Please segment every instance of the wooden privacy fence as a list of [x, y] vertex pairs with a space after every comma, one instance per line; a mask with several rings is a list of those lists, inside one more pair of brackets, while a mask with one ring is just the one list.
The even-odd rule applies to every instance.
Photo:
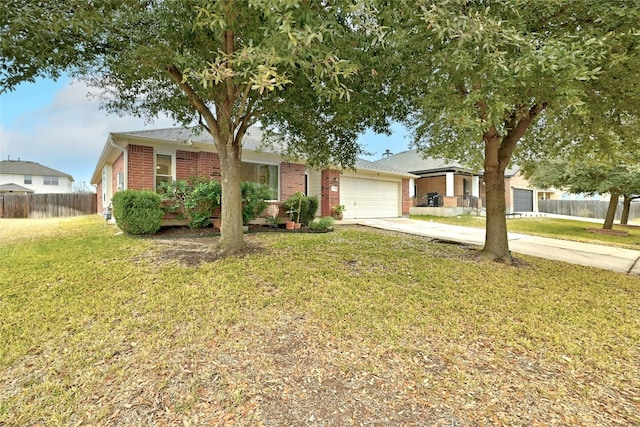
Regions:
[[[542, 212], [555, 214], [604, 219], [608, 208], [609, 202], [601, 201], [587, 201], [565, 200], [538, 200], [539, 211]], [[640, 218], [640, 202], [636, 201], [631, 203], [629, 219]], [[623, 203], [619, 201], [616, 213], [615, 220], [620, 220], [623, 207]]]
[[97, 213], [97, 195], [94, 193], [66, 193], [64, 194], [30, 194], [26, 195], [0, 194], [0, 218], [44, 218], [78, 216]]

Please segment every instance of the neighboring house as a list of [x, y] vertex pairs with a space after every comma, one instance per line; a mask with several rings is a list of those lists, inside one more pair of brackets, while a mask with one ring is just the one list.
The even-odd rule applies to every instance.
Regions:
[[[483, 208], [486, 195], [482, 171], [475, 172], [471, 169], [456, 162], [447, 162], [443, 160], [429, 157], [424, 157], [415, 150], [409, 150], [393, 155], [388, 155], [375, 163], [408, 172], [418, 177], [413, 181], [414, 188], [411, 194], [415, 197], [414, 206], [453, 208]], [[537, 190], [530, 187], [528, 183], [519, 173], [519, 169], [516, 167], [505, 170], [505, 196], [507, 213], [537, 211]]]
[[19, 195], [33, 194], [35, 192], [34, 191], [30, 189], [13, 183], [8, 183], [10, 184], [1, 184], [0, 187], [0, 194], [4, 194], [9, 193]]
[[[410, 206], [409, 180], [415, 176], [381, 164], [358, 160], [355, 170], [343, 170], [333, 169], [319, 170], [305, 167], [304, 161], [294, 161], [286, 159], [274, 150], [261, 145], [262, 131], [254, 126], [247, 133], [243, 140], [241, 180], [268, 184], [273, 190], [273, 202], [280, 204], [298, 191], [317, 197], [320, 203], [319, 216], [330, 216], [334, 206], [342, 205], [346, 207], [344, 218], [398, 217], [408, 215]], [[96, 185], [98, 194], [98, 208], [100, 212], [110, 205], [113, 194], [118, 190], [135, 189], [155, 190], [161, 181], [184, 180], [194, 176], [207, 177], [220, 180], [220, 161], [211, 136], [206, 133], [197, 134], [186, 128], [169, 128], [109, 134], [107, 140], [92, 177], [91, 184]]]
[[16, 160], [2, 160], [0, 163], [0, 193], [26, 194], [35, 193], [41, 194], [64, 193], [71, 193], [73, 190], [73, 184], [74, 180], [72, 176], [40, 164], [35, 162]]

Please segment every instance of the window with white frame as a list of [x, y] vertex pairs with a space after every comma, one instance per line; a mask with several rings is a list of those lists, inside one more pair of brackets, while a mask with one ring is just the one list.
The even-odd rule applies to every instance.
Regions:
[[117, 187], [117, 190], [120, 191], [124, 190], [124, 174], [123, 172], [119, 172], [117, 175], [117, 179], [116, 183]]
[[45, 185], [50, 185], [55, 186], [59, 185], [58, 178], [59, 177], [49, 176], [44, 176], [43, 183]]
[[169, 182], [169, 183], [173, 181], [173, 156], [169, 154], [156, 153], [155, 180], [155, 185], [157, 190], [162, 182]]
[[275, 165], [252, 163], [243, 163], [241, 165], [241, 180], [268, 185], [271, 191], [271, 200], [275, 201], [279, 199], [279, 166]]
[[24, 179], [23, 183], [26, 184], [32, 184], [32, 176], [30, 175], [24, 175]]

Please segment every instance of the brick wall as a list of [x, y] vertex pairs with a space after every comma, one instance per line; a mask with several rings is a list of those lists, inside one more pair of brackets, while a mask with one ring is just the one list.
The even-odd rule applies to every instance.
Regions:
[[280, 200], [284, 201], [299, 191], [304, 193], [305, 187], [305, 166], [301, 164], [282, 162], [280, 166]]
[[186, 180], [191, 177], [195, 176], [220, 180], [220, 162], [218, 153], [202, 152], [194, 152], [179, 150], [176, 153], [176, 179], [181, 180]]
[[103, 199], [103, 193], [102, 191], [103, 187], [103, 183], [101, 179], [96, 188], [97, 194], [97, 212], [100, 213], [104, 212], [105, 207]]
[[153, 190], [155, 185], [154, 184], [155, 175], [154, 170], [154, 151], [153, 147], [140, 146], [136, 145], [130, 145], [127, 147], [128, 155], [128, 189], [143, 190]]
[[426, 203], [426, 199], [424, 197], [429, 192], [436, 192], [443, 197], [446, 193], [446, 176], [439, 176], [437, 177], [433, 177], [416, 179], [417, 205], [421, 204]]
[[176, 180], [186, 180], [190, 177], [198, 175], [198, 154], [200, 153], [181, 150], [176, 151]]
[[218, 181], [222, 180], [221, 179], [220, 168], [220, 159], [218, 153], [200, 152], [198, 155], [198, 176], [210, 177]]

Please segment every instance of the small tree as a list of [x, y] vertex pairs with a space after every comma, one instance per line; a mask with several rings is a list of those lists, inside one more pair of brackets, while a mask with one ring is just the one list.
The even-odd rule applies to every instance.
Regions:
[[95, 193], [95, 189], [86, 183], [86, 181], [81, 181], [83, 182], [75, 183], [73, 186], [73, 192], [75, 193], [86, 194]]

